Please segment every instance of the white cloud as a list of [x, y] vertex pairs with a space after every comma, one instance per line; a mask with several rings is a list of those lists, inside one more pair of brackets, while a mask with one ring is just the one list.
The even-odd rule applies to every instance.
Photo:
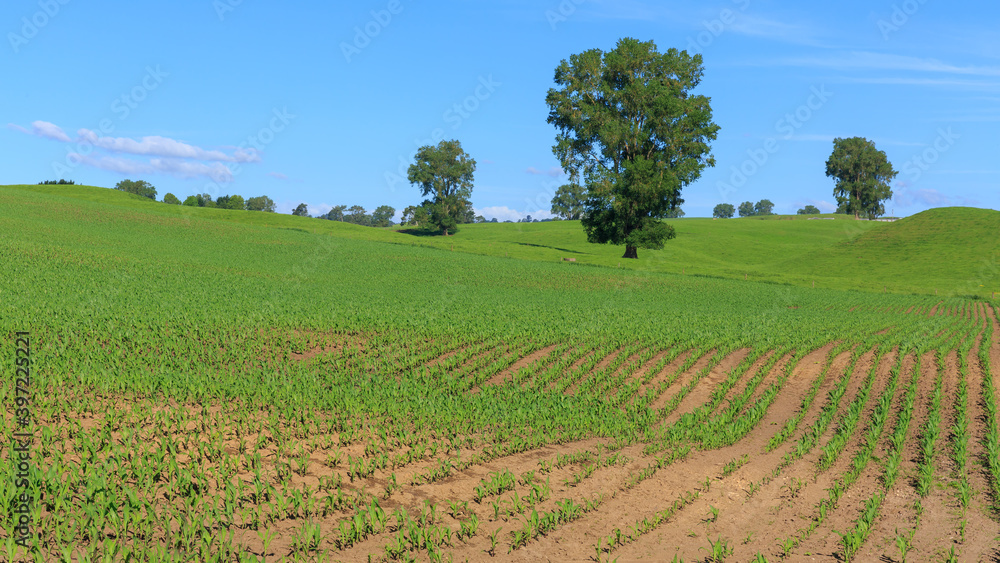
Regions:
[[41, 121], [33, 121], [31, 130], [12, 123], [8, 123], [8, 128], [27, 134], [64, 142], [71, 142], [69, 136], [58, 126], [49, 122]]
[[206, 161], [239, 162], [258, 162], [260, 157], [256, 150], [236, 148], [231, 155], [215, 150], [207, 150], [176, 140], [160, 136], [147, 136], [138, 141], [130, 138], [99, 136], [93, 131], [81, 128], [78, 132], [80, 142], [87, 142], [99, 148], [112, 152], [173, 158], [185, 158]]

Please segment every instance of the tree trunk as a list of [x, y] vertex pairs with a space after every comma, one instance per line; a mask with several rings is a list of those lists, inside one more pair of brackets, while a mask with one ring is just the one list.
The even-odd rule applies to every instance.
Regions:
[[627, 258], [636, 259], [638, 258], [637, 253], [637, 247], [630, 246], [626, 246], [626, 251], [622, 258]]

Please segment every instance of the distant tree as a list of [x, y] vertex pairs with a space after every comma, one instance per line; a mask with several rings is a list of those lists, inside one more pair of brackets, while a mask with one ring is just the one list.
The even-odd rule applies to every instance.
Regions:
[[559, 217], [569, 220], [578, 220], [582, 218], [585, 204], [585, 192], [583, 186], [574, 182], [563, 185], [559, 187], [551, 201], [551, 213]]
[[498, 218], [494, 217], [488, 222], [495, 223], [499, 223]]
[[466, 208], [471, 207], [470, 200], [476, 166], [476, 162], [463, 150], [458, 140], [442, 141], [436, 146], [424, 146], [419, 148], [415, 158], [416, 162], [409, 167], [407, 177], [410, 182], [420, 188], [422, 195], [433, 196], [430, 222], [443, 232], [445, 236], [455, 231], [457, 224], [463, 221]]
[[326, 214], [325, 218], [329, 220], [336, 221], [345, 221], [345, 212], [347, 209], [347, 205], [339, 205], [331, 208], [331, 210]]
[[345, 221], [350, 223], [367, 226], [371, 226], [371, 219], [367, 214], [363, 206], [356, 205], [351, 207], [350, 207], [345, 215]]
[[52, 180], [48, 180], [38, 183], [38, 185], [74, 185], [76, 182], [71, 180], [69, 181], [63, 179], [56, 181]]
[[246, 209], [250, 211], [276, 212], [276, 205], [274, 201], [266, 195], [261, 196], [251, 197], [246, 200], [245, 205]]
[[838, 204], [847, 203], [847, 210], [858, 219], [862, 215], [873, 218], [883, 215], [885, 211], [883, 201], [892, 198], [891, 182], [899, 172], [894, 170], [885, 153], [875, 148], [874, 142], [861, 137], [834, 138], [834, 149], [826, 164], [826, 176], [837, 179], [833, 194], [837, 198]]
[[215, 203], [218, 208], [234, 210], [245, 210], [245, 202], [243, 197], [239, 195], [225, 195], [216, 199]]
[[129, 179], [125, 179], [116, 184], [115, 189], [123, 191], [151, 199], [155, 201], [157, 190], [150, 184], [144, 180], [134, 181]]
[[766, 199], [762, 199], [754, 205], [754, 215], [762, 216], [771, 215], [773, 214], [773, 209], [774, 205], [771, 201]]
[[467, 200], [464, 203], [459, 219], [459, 223], [466, 224], [470, 224], [475, 222], [475, 216], [476, 214], [471, 202]]
[[306, 217], [308, 217], [308, 208], [306, 203], [301, 203], [293, 210], [292, 215]]
[[474, 222], [478, 224], [487, 222], [486, 221], [486, 219], [481, 215], [477, 215], [474, 220]]
[[395, 214], [395, 209], [392, 207], [387, 205], [383, 205], [376, 208], [373, 212], [371, 218], [371, 225], [375, 227], [388, 227], [393, 224], [392, 219]]
[[199, 207], [199, 198], [195, 195], [191, 195], [186, 198], [183, 202], [183, 206], [188, 206]]
[[163, 202], [168, 204], [179, 205], [182, 203], [175, 195], [171, 193], [167, 193], [163, 198]]
[[662, 217], [663, 218], [672, 219], [681, 218], [685, 216], [685, 212], [679, 207], [672, 209], [667, 211]]
[[797, 214], [803, 215], [807, 215], [820, 214], [820, 210], [816, 207], [812, 205], [806, 205], [805, 207], [798, 210]]
[[722, 218], [726, 219], [731, 218], [735, 215], [735, 207], [731, 204], [725, 203], [721, 203], [714, 207], [713, 213], [713, 217], [718, 218]]
[[206, 193], [197, 195], [198, 201], [198, 205], [201, 207], [215, 208], [217, 206], [211, 195]]
[[738, 210], [740, 217], [746, 217], [755, 215], [754, 203], [746, 201], [739, 205]]

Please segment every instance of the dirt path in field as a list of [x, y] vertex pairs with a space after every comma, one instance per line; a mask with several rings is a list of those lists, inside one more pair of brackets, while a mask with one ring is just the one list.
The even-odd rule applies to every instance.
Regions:
[[997, 523], [991, 519], [991, 504], [989, 496], [989, 476], [982, 462], [985, 458], [983, 443], [986, 434], [985, 415], [982, 400], [983, 373], [978, 356], [980, 345], [978, 341], [970, 351], [966, 360], [969, 369], [967, 383], [968, 392], [967, 409], [969, 425], [969, 438], [966, 471], [973, 493], [971, 500], [964, 516], [967, 522], [964, 530], [965, 536], [962, 546], [962, 556], [976, 560], [987, 560], [996, 547]]
[[920, 525], [913, 541], [913, 553], [915, 557], [929, 559], [942, 557], [958, 540], [959, 507], [954, 495], [955, 466], [951, 453], [951, 427], [955, 419], [955, 394], [959, 376], [956, 351], [951, 351], [945, 357], [942, 387], [941, 412], [941, 421], [933, 458], [934, 472], [933, 482], [929, 494], [921, 500], [923, 510], [920, 520]]
[[[823, 445], [834, 435], [839, 421], [862, 387], [874, 359], [874, 351], [867, 351], [859, 359], [852, 372], [847, 389], [830, 424], [815, 446], [802, 457], [785, 466], [779, 474], [762, 483], [758, 492], [748, 501], [743, 509], [749, 515], [743, 523], [744, 535], [751, 534], [750, 539], [741, 550], [747, 559], [752, 558], [758, 551], [771, 557], [777, 554], [779, 541], [791, 537], [799, 530], [808, 526], [816, 503], [826, 496], [826, 489], [839, 472], [843, 457], [833, 467], [818, 475], [816, 471]], [[829, 375], [834, 384], [843, 374], [847, 366], [843, 365], [837, 372], [831, 371]], [[815, 418], [802, 423], [796, 440], [807, 432]], [[794, 451], [795, 441], [789, 441], [788, 445], [778, 449], [781, 453]], [[826, 403], [825, 394], [815, 402]]]
[[[693, 365], [686, 370], [675, 377], [671, 383], [653, 402], [650, 406], [653, 410], [657, 410], [662, 409], [667, 402], [681, 389], [692, 381], [696, 374], [707, 367], [712, 359], [716, 354], [716, 350], [711, 350], [702, 355]], [[673, 377], [672, 373], [667, 377]]]
[[681, 401], [677, 408], [664, 419], [663, 425], [667, 426], [677, 421], [683, 413], [689, 412], [706, 403], [715, 388], [729, 377], [729, 373], [739, 365], [752, 351], [748, 348], [742, 348], [734, 351], [727, 355], [706, 374], [696, 383], [694, 387]]
[[[794, 369], [793, 373], [762, 421], [748, 436], [733, 446], [700, 454], [690, 460], [691, 464], [700, 462], [702, 469], [694, 472], [700, 476], [693, 486], [700, 486], [706, 477], [716, 477], [724, 464], [745, 454], [751, 461], [724, 479], [712, 481], [710, 489], [700, 498], [661, 527], [632, 544], [617, 550], [613, 555], [625, 560], [640, 558], [657, 560], [668, 559], [676, 554], [688, 560], [704, 557], [704, 552], [698, 548], [708, 546], [708, 533], [714, 541], [720, 535], [731, 540], [731, 544], [739, 543], [759, 527], [768, 528], [762, 516], [767, 510], [763, 505], [769, 505], [769, 494], [763, 489], [747, 501], [747, 491], [752, 483], [757, 483], [772, 474], [785, 455], [786, 447], [780, 447], [764, 454], [764, 449], [776, 430], [798, 411], [802, 397], [822, 370], [829, 347], [809, 353]], [[800, 428], [808, 428], [818, 414], [832, 380], [840, 377], [849, 358], [849, 352], [839, 358], [839, 371], [831, 370], [817, 400], [805, 417]], [[742, 544], [736, 546], [736, 560], [748, 560], [754, 554]], [[709, 517], [711, 506], [720, 510], [716, 522], [705, 522]], [[665, 546], [677, 547], [680, 551], [664, 551]]]
[[517, 371], [545, 358], [553, 351], [559, 347], [557, 343], [542, 348], [533, 352], [517, 361], [513, 365], [497, 374], [481, 385], [498, 385], [513, 380], [513, 376]]
[[[747, 478], [737, 476], [737, 472], [721, 480], [717, 479], [724, 465], [728, 462], [746, 455], [756, 462], [763, 461], [758, 457], [773, 432], [772, 422], [777, 423], [784, 421], [800, 399], [802, 392], [818, 374], [822, 366], [809, 361], [807, 369], [797, 370], [796, 377], [791, 378], [761, 423], [737, 444], [712, 451], [694, 453], [686, 459], [659, 470], [654, 476], [642, 482], [633, 489], [619, 492], [615, 498], [599, 511], [578, 522], [569, 524], [562, 530], [539, 542], [540, 553], [550, 554], [550, 549], [560, 549], [558, 560], [583, 560], [594, 555], [597, 538], [605, 538], [617, 528], [625, 531], [643, 518], [653, 517], [657, 511], [665, 509], [682, 493], [704, 489], [706, 477], [712, 479], [709, 491], [701, 494], [743, 498], [742, 484]], [[646, 554], [654, 558], [671, 557], [674, 553], [661, 551], [663, 546], [676, 544], [675, 536], [687, 519], [699, 519], [701, 511], [709, 506], [701, 498], [679, 513], [675, 520], [644, 536], [637, 542], [619, 549], [611, 555], [627, 561], [639, 554]], [[570, 537], [577, 538], [582, 536], [586, 538], [585, 544], [576, 545], [573, 551], [565, 545]], [[823, 350], [810, 356], [821, 361], [829, 350]], [[777, 460], [779, 453], [773, 451], [770, 457]]]
[[640, 386], [639, 395], [643, 396], [649, 393], [656, 393], [661, 382], [665, 381], [674, 375], [681, 366], [688, 360], [695, 350], [688, 350], [681, 353], [664, 367], [657, 373], [653, 375], [647, 383]]
[[[753, 379], [758, 376], [760, 371], [776, 352], [775, 350], [769, 350], [756, 359], [743, 373], [733, 386], [728, 390], [726, 394], [713, 411], [713, 415], [719, 414], [720, 410], [724, 410], [735, 397], [744, 393]], [[771, 366], [767, 373], [764, 374], [764, 379], [768, 379], [772, 375], [776, 377], [780, 372], [776, 374], [775, 367]], [[755, 392], [759, 390], [759, 386], [763, 383], [763, 379], [754, 390]]]
[[[848, 488], [834, 508], [829, 510], [826, 518], [793, 553], [800, 554], [808, 553], [836, 557], [841, 551], [840, 537], [837, 532], [848, 532], [852, 530], [867, 501], [875, 494], [883, 490], [882, 476], [885, 468], [873, 458], [867, 464], [855, 482]], [[897, 363], [898, 353], [894, 350], [884, 355], [878, 367], [866, 407], [849, 443], [834, 466], [828, 472], [831, 478], [839, 479], [852, 468], [854, 455], [866, 447], [869, 424], [882, 394], [887, 391], [892, 378], [890, 371]], [[893, 420], [892, 412], [896, 412], [903, 399], [908, 378], [903, 375], [909, 373], [901, 369], [901, 382], [897, 382], [890, 409], [872, 456], [882, 456], [887, 449]]]
[[[859, 561], [874, 561], [885, 555], [894, 553], [897, 528], [902, 534], [916, 526], [916, 516], [914, 510], [914, 502], [919, 498], [913, 487], [919, 454], [919, 436], [928, 415], [928, 404], [933, 391], [936, 374], [933, 353], [927, 353], [921, 359], [920, 373], [917, 380], [917, 390], [914, 400], [913, 413], [903, 445], [902, 458], [899, 475], [892, 489], [888, 491], [870, 535], [856, 558]], [[902, 372], [900, 386], [906, 388], [916, 366], [914, 362], [907, 362], [910, 367]], [[898, 409], [892, 420], [892, 425], [898, 417]]]

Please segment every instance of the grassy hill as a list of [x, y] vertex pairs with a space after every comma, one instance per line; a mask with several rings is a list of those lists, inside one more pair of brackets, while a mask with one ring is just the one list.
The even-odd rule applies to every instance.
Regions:
[[[161, 217], [237, 223], [250, 226], [295, 230], [344, 238], [442, 249], [457, 252], [557, 263], [571, 257], [576, 262], [565, 266], [593, 265], [644, 271], [753, 280], [813, 287], [949, 295], [987, 296], [1000, 289], [1000, 242], [995, 235], [1000, 225], [1000, 212], [971, 208], [933, 209], [893, 223], [857, 221], [845, 216], [783, 216], [721, 220], [689, 218], [671, 221], [679, 235], [659, 251], [640, 250], [638, 260], [621, 260], [622, 247], [589, 244], [578, 221], [465, 225], [457, 235], [449, 237], [419, 236], [392, 229], [374, 229], [343, 223], [285, 215], [171, 206], [101, 187], [51, 186], [8, 186], [0, 190], [21, 192], [28, 205], [48, 205], [75, 200], [135, 210]], [[72, 218], [64, 212], [59, 220]]]

